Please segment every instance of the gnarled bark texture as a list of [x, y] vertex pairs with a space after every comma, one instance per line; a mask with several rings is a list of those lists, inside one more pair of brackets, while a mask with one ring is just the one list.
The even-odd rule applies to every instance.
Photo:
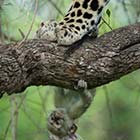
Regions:
[[88, 82], [88, 88], [93, 88], [102, 85], [120, 78], [120, 77], [129, 73], [139, 68], [140, 66], [140, 25], [139, 23], [131, 25], [117, 29], [105, 34], [100, 37], [96, 39], [86, 39], [82, 45], [68, 58], [64, 61], [64, 53], [68, 47], [58, 46], [54, 43], [48, 42], [45, 40], [28, 40], [23, 42], [22, 46], [18, 47], [18, 43], [5, 45], [0, 44], [0, 92], [1, 94], [5, 92], [9, 94], [16, 92], [21, 92], [27, 87], [31, 85], [52, 85], [59, 86], [72, 89], [74, 85], [79, 79], [83, 79]]

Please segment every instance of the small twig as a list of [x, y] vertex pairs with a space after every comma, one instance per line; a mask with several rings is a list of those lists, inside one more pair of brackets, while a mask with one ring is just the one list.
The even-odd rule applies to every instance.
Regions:
[[12, 120], [11, 124], [12, 122], [11, 126], [11, 130], [12, 132], [11, 131], [12, 135], [12, 140], [17, 140], [17, 130], [18, 116], [18, 111], [16, 97], [17, 96], [13, 95], [11, 97], [11, 120]]
[[4, 0], [0, 0], [0, 42], [3, 42], [4, 38], [3, 39], [2, 28], [2, 22], [1, 24], [2, 17], [1, 12], [2, 14], [2, 7], [4, 3]]
[[23, 39], [25, 38], [25, 35], [21, 29], [19, 28], [18, 30], [20, 33]]
[[113, 128], [112, 124], [113, 124], [112, 122], [113, 118], [113, 113], [112, 112], [111, 105], [109, 97], [109, 94], [106, 86], [103, 86], [104, 91], [105, 95], [106, 103], [109, 115], [109, 118], [111, 127], [109, 132], [112, 139], [113, 137], [112, 138], [113, 134], [112, 136], [113, 133]]
[[[108, 109], [110, 120], [111, 121], [112, 121], [113, 115], [111, 107], [111, 105], [109, 97], [108, 91], [106, 86], [103, 86], [104, 91], [106, 100], [107, 107]], [[112, 125], [112, 122], [111, 123]]]
[[27, 110], [26, 106], [23, 105], [23, 109], [22, 107], [21, 109], [26, 116], [32, 123], [37, 129], [40, 129], [39, 124], [40, 123], [38, 123], [34, 120], [33, 119], [31, 115], [29, 114], [32, 112], [28, 113]]
[[103, 23], [104, 23], [108, 26], [111, 31], [113, 30], [111, 26], [107, 23], [105, 19], [102, 17]]
[[22, 46], [23, 42], [25, 42], [27, 39], [32, 29], [35, 19], [38, 7], [38, 0], [36, 0], [35, 9], [34, 10], [34, 14], [31, 25], [27, 33], [27, 34], [24, 38], [17, 46], [18, 47]]
[[38, 94], [40, 98], [43, 111], [47, 114], [47, 110], [45, 105], [47, 97], [47, 94], [44, 95], [46, 96], [43, 96], [39, 89], [39, 87], [37, 87]]
[[[12, 118], [11, 117], [6, 128], [5, 132], [4, 133], [3, 140], [6, 140], [7, 134], [9, 129], [12, 122]], [[17, 110], [19, 110], [21, 106], [22, 105], [24, 100], [26, 96], [26, 92], [25, 95], [24, 94], [21, 98], [21, 100], [17, 107]]]
[[61, 8], [58, 8], [56, 4], [51, 0], [49, 0], [49, 1], [58, 12], [63, 16], [64, 16], [63, 12], [59, 9]]
[[123, 8], [126, 14], [128, 21], [129, 24], [131, 24], [131, 22], [128, 10], [126, 6], [126, 4], [124, 0], [122, 0], [122, 2]]

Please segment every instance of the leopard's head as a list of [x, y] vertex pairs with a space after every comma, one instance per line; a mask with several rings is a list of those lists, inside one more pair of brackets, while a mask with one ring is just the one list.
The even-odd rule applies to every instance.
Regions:
[[56, 41], [56, 33], [55, 35], [56, 32], [55, 31], [58, 24], [56, 21], [52, 20], [48, 21], [47, 23], [41, 22], [39, 29], [36, 31], [36, 38], [47, 39], [49, 41]]
[[47, 126], [49, 131], [53, 134], [59, 137], [71, 136], [74, 135], [77, 129], [77, 127], [74, 122], [75, 121], [71, 120], [67, 113], [65, 109], [58, 109], [54, 111], [50, 114], [50, 115], [48, 119], [48, 121]]

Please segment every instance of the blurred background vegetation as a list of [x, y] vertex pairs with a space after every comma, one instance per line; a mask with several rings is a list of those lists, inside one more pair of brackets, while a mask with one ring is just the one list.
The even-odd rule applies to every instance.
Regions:
[[[78, 134], [85, 140], [140, 140], [140, 75], [140, 71], [138, 70], [118, 80], [98, 88], [93, 102], [91, 106], [88, 110], [77, 122], [79, 126]], [[22, 94], [9, 96], [4, 96], [0, 101], [0, 140], [48, 140], [48, 133], [46, 129], [46, 119], [48, 115], [54, 108], [53, 100], [54, 92], [54, 87], [47, 86], [45, 87], [41, 86], [37, 87], [33, 86], [26, 89]], [[21, 31], [26, 35], [32, 23], [34, 15], [34, 11], [36, 3], [36, 0], [0, 0], [0, 42], [8, 43], [23, 39], [20, 32]], [[104, 11], [104, 18], [107, 24], [103, 21], [101, 22], [100, 29], [100, 35], [113, 29], [140, 21], [140, 0], [112, 0]], [[41, 21], [45, 21], [51, 19], [61, 20], [69, 7], [72, 0], [39, 0], [37, 12], [31, 33], [30, 32], [29, 38], [33, 38], [36, 29], [38, 28]]]

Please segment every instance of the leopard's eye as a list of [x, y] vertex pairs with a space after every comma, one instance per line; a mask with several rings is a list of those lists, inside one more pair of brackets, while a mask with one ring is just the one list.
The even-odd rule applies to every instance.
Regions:
[[56, 125], [60, 125], [61, 123], [58, 119], [56, 122]]
[[55, 127], [58, 129], [62, 127], [63, 121], [64, 120], [58, 119], [60, 120], [56, 120], [55, 123]]
[[55, 119], [53, 116], [49, 119], [52, 121], [56, 120]]
[[55, 121], [55, 117], [54, 114], [51, 114], [49, 118], [49, 121], [52, 125]]
[[78, 127], [74, 124], [73, 124], [70, 129], [70, 133], [73, 134], [76, 132], [77, 128]]

